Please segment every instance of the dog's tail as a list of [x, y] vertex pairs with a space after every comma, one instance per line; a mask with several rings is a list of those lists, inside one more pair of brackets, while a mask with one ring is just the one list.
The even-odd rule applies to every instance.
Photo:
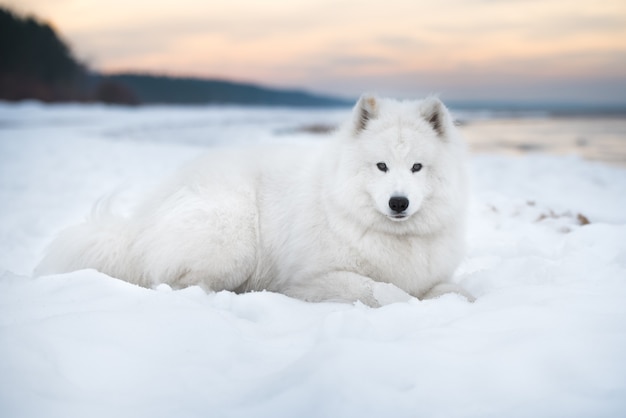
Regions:
[[35, 276], [63, 273], [83, 269], [92, 268], [109, 275], [127, 280], [130, 272], [122, 272], [122, 266], [130, 264], [125, 262], [130, 250], [130, 237], [131, 231], [125, 218], [113, 214], [111, 210], [111, 196], [101, 200], [95, 204], [90, 215], [85, 222], [68, 228], [61, 232], [52, 242], [47, 249], [46, 254], [34, 271]]

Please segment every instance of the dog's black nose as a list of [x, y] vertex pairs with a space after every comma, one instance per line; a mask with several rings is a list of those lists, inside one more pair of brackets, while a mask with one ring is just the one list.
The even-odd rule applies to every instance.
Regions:
[[391, 210], [397, 213], [400, 213], [404, 211], [408, 208], [409, 204], [409, 200], [405, 197], [399, 196], [394, 196], [396, 197], [391, 197], [389, 201], [389, 206]]

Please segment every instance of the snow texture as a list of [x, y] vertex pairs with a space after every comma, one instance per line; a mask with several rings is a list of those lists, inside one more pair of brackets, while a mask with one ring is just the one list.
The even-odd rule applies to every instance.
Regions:
[[196, 287], [174, 291], [164, 284], [155, 289], [141, 288], [91, 270], [34, 279], [30, 274], [50, 240], [63, 227], [83, 220], [96, 200], [114, 193], [115, 210], [126, 213], [144, 192], [189, 160], [213, 146], [317, 138], [298, 127], [335, 124], [348, 116], [345, 110], [301, 110], [224, 107], [156, 107], [129, 109], [120, 107], [0, 103], [0, 417], [375, 417], [626, 417], [626, 170], [569, 156], [529, 155], [522, 156], [480, 155], [472, 156], [473, 194], [470, 212], [469, 252], [455, 279], [478, 297], [472, 305], [454, 294], [427, 301], [414, 300], [373, 309], [360, 304], [308, 303], [267, 292], [238, 295], [227, 292], [208, 294]]

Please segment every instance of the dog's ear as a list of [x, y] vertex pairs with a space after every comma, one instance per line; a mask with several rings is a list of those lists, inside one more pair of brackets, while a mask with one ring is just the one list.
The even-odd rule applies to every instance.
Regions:
[[353, 118], [354, 134], [357, 135], [366, 128], [370, 120], [376, 118], [378, 115], [378, 106], [377, 98], [371, 94], [363, 94], [358, 101], [353, 110]]
[[447, 132], [451, 117], [447, 109], [440, 99], [434, 96], [429, 96], [420, 103], [420, 113], [425, 120], [429, 123], [432, 128], [440, 137], [444, 137]]

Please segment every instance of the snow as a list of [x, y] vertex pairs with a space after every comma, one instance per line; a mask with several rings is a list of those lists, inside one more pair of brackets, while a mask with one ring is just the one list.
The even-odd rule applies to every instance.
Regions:
[[[469, 252], [455, 279], [478, 297], [472, 305], [454, 294], [427, 301], [413, 301], [372, 309], [361, 304], [307, 303], [269, 292], [236, 295], [228, 292], [207, 294], [197, 287], [174, 291], [164, 284], [155, 289], [140, 288], [91, 270], [34, 279], [30, 274], [50, 240], [63, 227], [83, 220], [96, 200], [114, 192], [117, 211], [128, 212], [146, 190], [212, 146], [318, 138], [297, 128], [303, 125], [334, 124], [346, 118], [346, 110], [302, 110], [225, 107], [121, 107], [0, 103], [0, 413], [4, 417], [206, 417], [292, 416], [497, 417], [614, 417], [626, 414], [626, 169], [567, 155], [528, 154], [510, 155], [483, 153], [472, 155], [473, 195], [470, 211]], [[472, 124], [465, 128], [471, 139]]]

